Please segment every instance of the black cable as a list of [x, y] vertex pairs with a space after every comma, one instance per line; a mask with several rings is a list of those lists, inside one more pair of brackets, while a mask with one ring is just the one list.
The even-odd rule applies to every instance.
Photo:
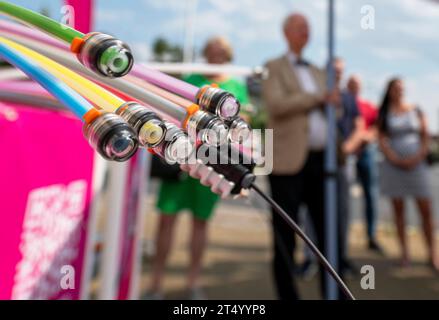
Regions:
[[265, 194], [261, 189], [254, 184], [252, 184], [251, 188], [270, 204], [273, 208], [284, 220], [298, 235], [310, 248], [315, 255], [323, 266], [335, 280], [340, 288], [349, 299], [355, 300], [355, 298], [347, 286], [343, 281], [324, 256], [315, 245], [288, 214], [270, 197]]

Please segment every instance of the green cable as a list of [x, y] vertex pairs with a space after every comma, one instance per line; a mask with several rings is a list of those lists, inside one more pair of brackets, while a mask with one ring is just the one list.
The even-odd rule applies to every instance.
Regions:
[[75, 37], [83, 38], [84, 34], [70, 27], [45, 16], [35, 12], [19, 6], [15, 5], [5, 1], [0, 1], [0, 12], [6, 14], [11, 17], [19, 20], [24, 23], [29, 24], [58, 38], [70, 44]]

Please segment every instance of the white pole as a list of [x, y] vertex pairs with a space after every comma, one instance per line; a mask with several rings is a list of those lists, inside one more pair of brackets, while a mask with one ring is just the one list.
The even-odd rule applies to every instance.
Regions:
[[82, 300], [90, 299], [90, 289], [92, 278], [92, 274], [95, 261], [94, 248], [97, 241], [97, 226], [99, 211], [101, 207], [102, 193], [104, 179], [107, 166], [107, 162], [95, 152], [94, 156], [93, 165], [92, 190], [91, 205], [88, 220], [87, 231], [84, 253], [83, 271], [82, 272], [80, 298]]
[[136, 225], [134, 249], [133, 255], [132, 274], [128, 296], [130, 300], [138, 300], [141, 294], [140, 289], [142, 266], [142, 250], [144, 230], [146, 215], [147, 214], [145, 198], [150, 180], [149, 176], [151, 161], [151, 154], [144, 149], [139, 149], [139, 155], [140, 167], [138, 173], [140, 176], [139, 196], [138, 201], [136, 217]]
[[121, 248], [120, 243], [121, 235], [122, 217], [125, 195], [126, 183], [128, 171], [128, 167], [127, 163], [109, 162], [109, 182], [107, 204], [108, 211], [106, 218], [104, 236], [102, 260], [101, 267], [102, 273], [100, 290], [97, 298], [103, 300], [112, 300], [117, 298], [120, 260], [120, 254]]
[[254, 67], [240, 66], [228, 64], [218, 64], [196, 63], [165, 63], [150, 62], [146, 63], [141, 63], [146, 67], [160, 71], [169, 74], [176, 74], [197, 73], [205, 75], [228, 74], [238, 76], [248, 76], [256, 74], [262, 74], [267, 71], [263, 67], [259, 66]]

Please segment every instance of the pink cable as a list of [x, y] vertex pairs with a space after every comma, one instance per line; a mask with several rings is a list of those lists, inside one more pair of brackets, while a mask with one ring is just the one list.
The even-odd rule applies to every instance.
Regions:
[[0, 90], [7, 91], [12, 93], [23, 94], [35, 95], [47, 97], [52, 97], [46, 90], [37, 83], [33, 81], [0, 81]]
[[193, 102], [197, 103], [197, 98], [196, 98], [199, 88], [195, 86], [178, 79], [156, 70], [147, 67], [142, 65], [134, 65], [131, 74], [150, 83], [167, 90], [177, 94]]
[[[197, 101], [196, 96], [200, 88], [173, 77], [161, 72], [136, 63], [131, 71], [131, 75], [174, 93], [196, 103]], [[0, 30], [41, 42], [48, 45], [68, 51], [70, 51], [67, 45], [59, 41], [48, 36], [41, 31], [35, 30], [19, 24], [6, 21], [0, 19]]]
[[64, 50], [68, 50], [68, 46], [62, 42], [55, 39], [51, 37], [40, 31], [35, 30], [20, 24], [6, 21], [4, 20], [0, 20], [0, 30], [4, 31], [29, 38], [33, 40], [39, 41], [44, 43]]

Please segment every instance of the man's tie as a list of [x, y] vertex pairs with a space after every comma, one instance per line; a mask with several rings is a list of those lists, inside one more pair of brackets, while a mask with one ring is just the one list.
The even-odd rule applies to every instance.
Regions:
[[310, 64], [309, 62], [303, 59], [300, 58], [296, 60], [296, 65], [303, 66], [309, 66]]

